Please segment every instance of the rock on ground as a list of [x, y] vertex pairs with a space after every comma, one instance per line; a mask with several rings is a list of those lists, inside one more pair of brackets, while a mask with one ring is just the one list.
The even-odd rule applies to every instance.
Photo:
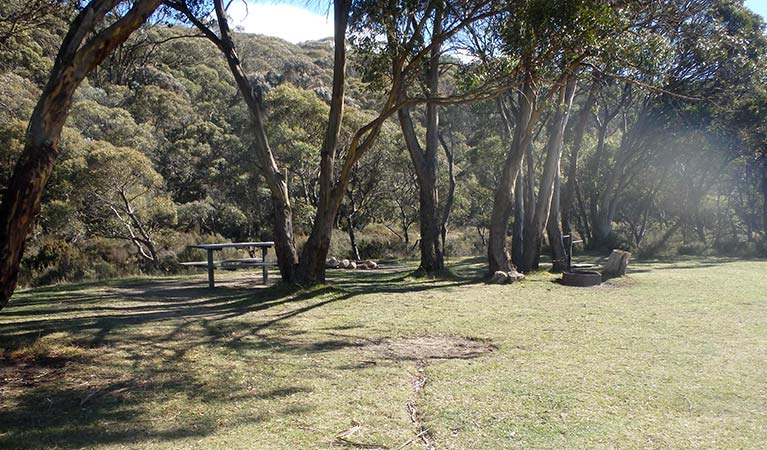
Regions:
[[515, 270], [512, 270], [512, 271], [508, 273], [509, 278], [509, 282], [511, 283], [523, 280], [525, 277], [525, 275]]
[[498, 284], [500, 285], [509, 283], [513, 283], [522, 280], [526, 276], [514, 270], [510, 272], [497, 271], [493, 276], [489, 282], [491, 284]]
[[509, 279], [509, 275], [505, 272], [501, 271], [496, 271], [490, 281], [491, 284], [505, 284], [507, 283]]

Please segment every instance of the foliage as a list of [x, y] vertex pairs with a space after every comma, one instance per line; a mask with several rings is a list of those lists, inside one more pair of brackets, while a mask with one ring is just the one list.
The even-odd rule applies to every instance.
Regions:
[[[564, 64], [583, 58], [576, 70], [579, 86], [565, 139], [564, 159], [572, 148], [576, 113], [587, 98], [591, 82], [597, 83], [597, 99], [588, 116], [576, 175], [580, 198], [569, 205], [576, 233], [593, 244], [595, 223], [605, 219], [602, 204], [614, 205], [602, 244], [647, 253], [726, 253], [756, 255], [766, 239], [767, 105], [764, 22], [734, 1], [597, 2], [588, 0], [525, 0], [498, 4], [491, 2], [440, 3], [448, 31], [466, 19], [472, 25], [445, 38], [439, 93], [447, 95], [485, 87], [488, 79], [514, 82], [523, 57], [540, 85], [542, 119], [554, 110], [544, 97]], [[129, 229], [113, 210], [124, 191], [138, 221], [156, 244], [163, 271], [182, 270], [171, 262], [189, 257], [183, 246], [211, 238], [230, 240], [273, 239], [271, 197], [254, 158], [250, 116], [239, 95], [228, 66], [215, 47], [164, 13], [132, 36], [77, 90], [58, 158], [29, 247], [26, 282], [40, 279], [45, 267], [32, 262], [44, 247], [61, 249], [61, 269], [50, 281], [150, 270], [133, 244], [119, 240]], [[259, 88], [268, 137], [280, 167], [286, 169], [296, 235], [308, 235], [318, 206], [320, 150], [328, 115], [333, 52], [331, 39], [294, 45], [269, 37], [236, 33], [238, 52], [249, 79]], [[427, 29], [439, 3], [365, 2], [352, 4], [347, 106], [336, 156], [344, 157], [353, 133], [375, 117], [391, 81], [391, 62], [401, 57], [409, 72], [401, 80], [407, 96], [423, 96], [425, 68], [416, 55], [428, 47], [429, 34], [414, 33], [419, 22]], [[407, 255], [418, 243], [418, 184], [399, 127], [391, 120], [384, 122], [374, 147], [355, 164], [335, 226], [334, 240], [347, 241], [349, 232], [355, 232], [366, 258]], [[74, 9], [70, 2], [13, 1], [0, 5], [0, 185], [5, 185], [21, 150], [28, 119]], [[482, 254], [509, 137], [493, 97], [484, 102], [440, 107], [439, 132], [453, 151], [457, 185], [448, 227], [447, 253], [454, 255]], [[536, 183], [542, 171], [542, 154], [550, 131], [542, 122], [535, 134], [533, 172]], [[440, 152], [437, 188], [441, 202], [448, 192], [447, 160]], [[412, 106], [417, 134], [424, 139], [423, 106]], [[99, 267], [98, 257], [79, 257], [90, 245], [114, 270]], [[111, 251], [126, 255], [127, 265], [111, 262]]]

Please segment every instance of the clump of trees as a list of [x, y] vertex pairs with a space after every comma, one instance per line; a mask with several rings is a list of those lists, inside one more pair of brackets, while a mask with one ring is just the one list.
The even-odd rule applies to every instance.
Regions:
[[86, 3], [6, 2], [0, 9], [0, 186], [0, 305], [6, 305], [20, 277], [28, 284], [130, 272], [179, 270], [178, 259], [190, 257], [186, 245], [200, 241], [274, 239], [282, 280], [303, 285], [325, 281], [325, 259], [330, 255], [358, 258], [418, 254], [422, 273], [438, 277], [449, 254], [487, 254], [489, 273], [538, 270], [542, 254], [550, 253], [553, 270], [563, 270], [567, 255], [563, 235], [580, 236], [591, 249], [627, 248], [649, 256], [660, 252], [758, 254], [767, 248], [767, 174], [764, 22], [736, 0], [638, 2], [567, 0], [377, 2], [344, 0], [332, 4], [334, 37], [295, 46], [273, 38], [243, 34], [231, 29], [222, 0], [117, 1], [95, 0]]

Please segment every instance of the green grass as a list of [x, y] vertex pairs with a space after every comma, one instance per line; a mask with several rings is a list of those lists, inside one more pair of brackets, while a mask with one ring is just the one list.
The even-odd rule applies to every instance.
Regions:
[[[438, 449], [567, 448], [764, 448], [767, 434], [767, 262], [693, 258], [686, 261], [633, 263], [629, 277], [598, 288], [568, 288], [551, 282], [555, 276], [540, 272], [513, 286], [487, 285], [478, 280], [483, 265], [470, 259], [453, 266], [450, 280], [438, 281], [409, 278], [413, 265], [375, 272], [334, 272], [332, 285], [297, 291], [279, 286], [264, 288], [250, 283], [257, 273], [222, 273], [222, 288], [205, 290], [205, 276], [141, 279], [60, 286], [20, 291], [0, 317], [0, 448], [192, 448], [257, 449], [352, 448], [352, 443], [367, 448], [424, 448], [419, 431]], [[388, 342], [425, 336], [462, 337], [493, 346], [495, 350], [475, 358], [423, 358], [414, 339], [397, 352], [380, 351]], [[416, 424], [407, 405], [414, 405]]]

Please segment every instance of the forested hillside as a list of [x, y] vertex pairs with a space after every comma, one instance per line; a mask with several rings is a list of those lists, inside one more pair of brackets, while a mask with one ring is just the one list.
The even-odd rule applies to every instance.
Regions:
[[[249, 118], [226, 65], [213, 45], [185, 27], [157, 25], [142, 30], [116, 52], [79, 88], [64, 131], [59, 160], [44, 195], [43, 207], [23, 264], [24, 282], [45, 283], [89, 277], [106, 277], [143, 271], [178, 271], [177, 260], [200, 258], [185, 250], [189, 244], [211, 241], [270, 239], [271, 233], [269, 192], [262, 185], [250, 147]], [[332, 41], [309, 42], [297, 46], [276, 38], [254, 35], [238, 35], [238, 45], [248, 73], [260, 90], [268, 120], [267, 127], [271, 142], [288, 174], [291, 193], [296, 199], [295, 223], [298, 236], [307, 235], [316, 201], [318, 152], [328, 108], [332, 60]], [[25, 35], [15, 35], [3, 43], [1, 90], [2, 185], [6, 181], [22, 148], [26, 125], [64, 30], [46, 26], [29, 29]], [[389, 127], [380, 152], [355, 174], [359, 184], [354, 222], [359, 229], [374, 221], [399, 228], [398, 214], [405, 214], [410, 222], [416, 199], [410, 199], [409, 172], [395, 128]], [[399, 238], [380, 226], [364, 253], [400, 252]], [[364, 119], [367, 92], [359, 79], [357, 89], [348, 100], [351, 121]], [[348, 242], [339, 251], [349, 252]]]
[[[525, 272], [539, 268], [540, 255], [550, 253], [561, 270], [564, 259], [562, 234], [573, 233], [592, 249], [628, 248], [644, 256], [711, 253], [750, 256], [767, 254], [767, 104], [764, 23], [736, 0], [712, 0], [627, 7], [584, 1], [557, 10], [540, 7], [547, 2], [519, 2], [513, 11], [493, 12], [491, 2], [470, 10], [403, 4], [394, 12], [363, 2], [351, 7], [344, 97], [334, 96], [334, 39], [294, 45], [272, 37], [235, 33], [233, 40], [249, 92], [259, 111], [253, 111], [222, 52], [189, 18], [200, 12], [172, 1], [92, 70], [77, 90], [62, 133], [58, 156], [22, 259], [20, 283], [31, 284], [182, 270], [178, 263], [196, 258], [186, 246], [200, 242], [275, 240], [275, 217], [280, 217], [277, 177], [283, 179], [288, 193], [293, 264], [320, 217], [329, 217], [333, 228], [330, 255], [360, 259], [420, 254], [423, 269], [437, 274], [451, 255], [489, 255], [489, 271], [515, 269]], [[6, 186], [25, 144], [27, 125], [77, 8], [76, 3], [11, 0], [0, 7], [0, 186]], [[260, 113], [276, 169], [271, 175], [264, 164], [264, 145], [252, 120]], [[337, 141], [328, 152], [328, 116], [344, 104]], [[340, 179], [333, 190], [322, 191], [323, 170]], [[421, 28], [396, 17], [422, 19]], [[215, 39], [227, 37], [213, 26]]]

